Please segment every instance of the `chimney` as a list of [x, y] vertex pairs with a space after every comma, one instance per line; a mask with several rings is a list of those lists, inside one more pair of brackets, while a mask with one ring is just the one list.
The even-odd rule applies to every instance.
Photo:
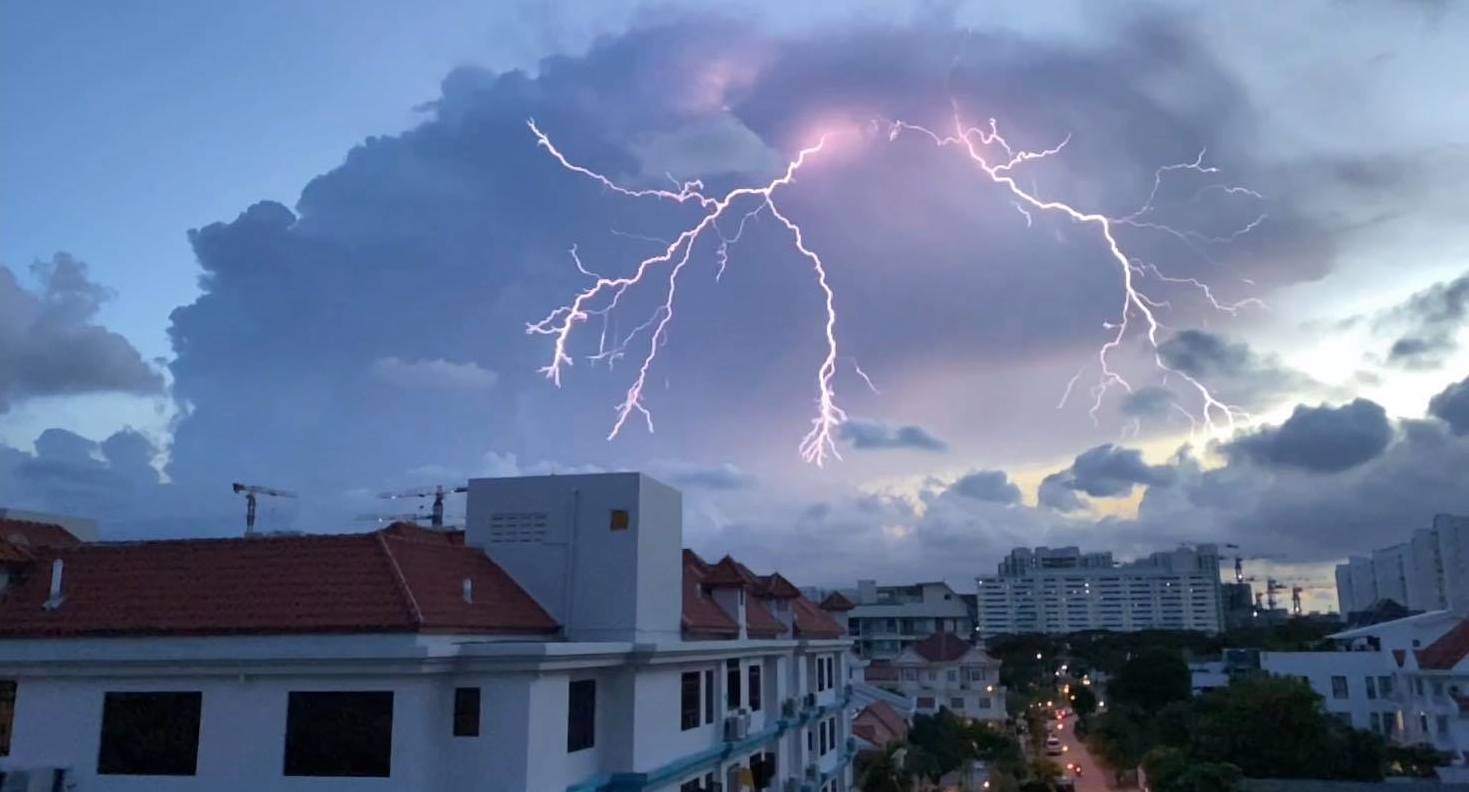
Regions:
[[49, 595], [43, 606], [46, 610], [54, 610], [60, 607], [64, 599], [62, 592], [62, 587], [64, 567], [64, 562], [60, 558], [53, 560]]
[[473, 580], [469, 576], [462, 579], [462, 597], [465, 602], [471, 604], [473, 603]]

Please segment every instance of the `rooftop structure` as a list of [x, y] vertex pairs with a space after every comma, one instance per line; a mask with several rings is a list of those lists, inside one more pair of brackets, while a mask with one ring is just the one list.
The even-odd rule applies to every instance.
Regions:
[[891, 659], [916, 642], [938, 632], [949, 632], [967, 636], [972, 634], [974, 626], [973, 614], [968, 604], [945, 582], [931, 582], [906, 585], [878, 586], [873, 580], [861, 580], [852, 598], [837, 592], [827, 598], [842, 597], [836, 604], [838, 609], [849, 603], [856, 603], [845, 611], [849, 631], [856, 640], [855, 649], [859, 656], [868, 659]]

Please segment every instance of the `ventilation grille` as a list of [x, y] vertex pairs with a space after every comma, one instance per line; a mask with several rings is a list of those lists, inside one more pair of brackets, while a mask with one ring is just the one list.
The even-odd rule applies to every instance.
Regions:
[[494, 543], [543, 543], [546, 537], [548, 520], [547, 512], [496, 512], [491, 515], [489, 521], [489, 542]]

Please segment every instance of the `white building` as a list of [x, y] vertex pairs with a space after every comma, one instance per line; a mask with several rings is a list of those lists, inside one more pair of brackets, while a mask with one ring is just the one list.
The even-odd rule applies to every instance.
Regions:
[[873, 580], [860, 580], [854, 602], [846, 613], [848, 630], [854, 638], [856, 651], [863, 659], [891, 660], [916, 642], [940, 632], [952, 633], [968, 638], [973, 632], [975, 625], [970, 609], [959, 594], [944, 582], [932, 582], [895, 586], [877, 586]]
[[435, 532], [402, 523], [367, 534], [111, 543], [0, 541], [0, 761], [6, 771], [65, 772], [65, 789], [89, 792], [144, 790], [526, 790], [538, 792], [613, 790], [850, 790], [850, 705], [842, 665], [849, 643], [834, 620], [777, 574], [760, 577], [728, 557], [712, 565], [681, 547], [681, 498], [678, 492], [637, 473], [471, 481], [466, 532]]
[[1469, 751], [1469, 627], [1469, 621], [1450, 611], [1439, 610], [1337, 633], [1332, 638], [1339, 651], [1303, 652], [1260, 652], [1260, 668], [1272, 674], [1302, 678], [1323, 698], [1326, 709], [1357, 728], [1371, 730], [1404, 745], [1426, 743], [1454, 757], [1455, 766], [1440, 770], [1442, 780], [1469, 780], [1466, 758]]
[[976, 720], [1003, 722], [1006, 718], [1005, 689], [999, 682], [1001, 662], [986, 653], [982, 646], [950, 633], [936, 633], [907, 647], [889, 663], [875, 663], [867, 668], [867, 682], [900, 693], [913, 703], [913, 712], [932, 715], [941, 709], [948, 709], [957, 715]]
[[1430, 527], [1417, 529], [1407, 542], [1376, 550], [1369, 556], [1353, 556], [1335, 568], [1340, 612], [1344, 615], [1367, 609], [1380, 600], [1389, 599], [1412, 610], [1426, 611], [1449, 608], [1469, 609], [1469, 517], [1441, 514], [1434, 517]]
[[1100, 629], [1123, 631], [1150, 629], [1173, 629], [1218, 632], [1222, 624], [1219, 554], [1214, 545], [1198, 545], [1154, 554], [1131, 563], [1116, 564], [1109, 553], [1082, 554], [1077, 547], [1016, 549], [1000, 564], [998, 574], [978, 577], [978, 630], [982, 636], [1036, 632], [1053, 633]]

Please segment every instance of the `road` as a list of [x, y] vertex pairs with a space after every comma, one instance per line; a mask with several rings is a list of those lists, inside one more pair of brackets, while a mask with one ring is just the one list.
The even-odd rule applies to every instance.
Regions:
[[[1056, 733], [1067, 750], [1060, 757], [1047, 757], [1064, 767], [1069, 763], [1080, 766], [1082, 774], [1074, 779], [1076, 792], [1109, 792], [1105, 771], [1089, 753], [1083, 743], [1076, 736], [1073, 729], [1075, 717], [1064, 720], [1061, 730]], [[1053, 729], [1057, 721], [1050, 721], [1047, 726]], [[1067, 776], [1074, 776], [1073, 772], [1067, 772]]]

